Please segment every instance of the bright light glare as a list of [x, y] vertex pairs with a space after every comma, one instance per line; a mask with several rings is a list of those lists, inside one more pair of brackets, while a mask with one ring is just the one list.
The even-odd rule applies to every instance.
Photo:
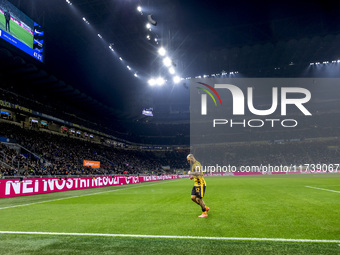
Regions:
[[174, 78], [173, 76], [173, 82], [177, 84], [178, 83], [182, 80], [181, 79], [179, 76], [175, 76]]
[[165, 57], [163, 60], [163, 64], [168, 67], [171, 66], [172, 61], [169, 57]]
[[148, 80], [148, 84], [151, 86], [154, 86], [156, 84], [156, 80], [153, 78], [152, 78]]
[[161, 86], [164, 85], [165, 81], [162, 77], [158, 77], [156, 81], [157, 85]]
[[169, 68], [169, 73], [171, 74], [175, 74], [175, 69], [172, 67]]
[[151, 24], [149, 23], [147, 23], [146, 26], [147, 29], [150, 29], [151, 28]]
[[166, 52], [166, 51], [163, 47], [159, 48], [158, 52], [160, 54], [158, 55], [165, 56]]
[[137, 7], [137, 11], [142, 12], [142, 8], [143, 7], [139, 6]]

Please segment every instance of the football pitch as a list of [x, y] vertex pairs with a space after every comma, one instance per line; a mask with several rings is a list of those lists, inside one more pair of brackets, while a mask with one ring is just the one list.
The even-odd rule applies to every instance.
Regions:
[[210, 209], [208, 218], [197, 218], [201, 214], [200, 207], [191, 201], [190, 197], [193, 181], [188, 179], [171, 180], [85, 190], [71, 191], [23, 197], [0, 199], [0, 254], [178, 254], [340, 254], [340, 174], [303, 174], [231, 177], [214, 177], [206, 178], [207, 188], [204, 200]]

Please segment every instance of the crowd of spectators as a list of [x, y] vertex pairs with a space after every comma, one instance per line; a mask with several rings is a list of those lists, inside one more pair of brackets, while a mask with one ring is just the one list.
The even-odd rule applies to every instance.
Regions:
[[[0, 123], [0, 136], [9, 138], [16, 141], [20, 146], [20, 152], [9, 148], [3, 143], [0, 148], [2, 155], [8, 161], [0, 159], [4, 168], [5, 164], [9, 168], [7, 163], [14, 157], [21, 158], [22, 162], [10, 165], [19, 171], [17, 174], [38, 176], [47, 175], [53, 176], [66, 175], [100, 175], [107, 174], [111, 175], [122, 174], [152, 174], [168, 173], [162, 166], [171, 166], [172, 169], [179, 167], [183, 168], [188, 167], [185, 158], [184, 154], [169, 152], [165, 152], [162, 157], [150, 151], [116, 148], [105, 145], [87, 141], [80, 139], [67, 137], [60, 134], [54, 134], [40, 131], [25, 129], [17, 125], [6, 123]], [[83, 166], [83, 160], [100, 161], [100, 168], [94, 168]], [[12, 171], [1, 169], [2, 175], [6, 176], [13, 175]]]

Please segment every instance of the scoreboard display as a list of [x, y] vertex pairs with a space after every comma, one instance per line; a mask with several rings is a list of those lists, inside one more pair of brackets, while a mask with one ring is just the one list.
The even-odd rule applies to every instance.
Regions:
[[42, 30], [40, 25], [35, 22], [12, 4], [6, 0], [0, 0], [0, 38], [8, 42], [23, 51], [27, 53], [39, 61], [43, 63], [43, 59], [44, 41], [44, 31]]

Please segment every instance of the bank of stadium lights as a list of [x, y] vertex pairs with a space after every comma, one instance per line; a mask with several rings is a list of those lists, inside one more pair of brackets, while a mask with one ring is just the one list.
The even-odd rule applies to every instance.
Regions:
[[[172, 60], [168, 57], [165, 55], [167, 54], [166, 50], [162, 47], [158, 49], [158, 51], [159, 55], [163, 57], [163, 64], [165, 64], [168, 68], [169, 66], [169, 73], [172, 75], [175, 75], [175, 70], [172, 66], [173, 64]], [[156, 79], [150, 79], [148, 82], [149, 84], [162, 86], [167, 81], [160, 77]], [[151, 15], [148, 15], [148, 19], [149, 21], [146, 26], [146, 27], [150, 32], [151, 30], [151, 25], [152, 25], [156, 26], [156, 22], [152, 19]], [[223, 72], [220, 74], [212, 74], [211, 77], [228, 75], [225, 71], [221, 71]], [[137, 6], [137, 11], [142, 15], [143, 15], [141, 6]], [[184, 79], [178, 77], [174, 76], [173, 78], [173, 82]], [[109, 49], [114, 52], [113, 45], [113, 44], [109, 44]], [[90, 24], [85, 17], [82, 17], [83, 21], [87, 23], [88, 24]], [[149, 34], [146, 36], [147, 40], [151, 40], [151, 36]], [[158, 44], [158, 37], [154, 38], [155, 43]], [[69, 5], [73, 5], [72, 4], [70, 0], [66, 0], [66, 1]], [[135, 77], [139, 77], [136, 71], [134, 74]], [[103, 37], [99, 34], [98, 33], [98, 37], [102, 39]], [[230, 72], [230, 74], [237, 73], [239, 72]], [[128, 66], [126, 67], [130, 70], [133, 70]], [[191, 77], [186, 77], [188, 78], [183, 78], [186, 79], [191, 79]], [[120, 60], [123, 61], [122, 57], [119, 57]], [[203, 76], [195, 76], [200, 78]], [[339, 59], [337, 63], [339, 63], [340, 61]]]
[[340, 62], [339, 58], [338, 60], [333, 60], [330, 62], [331, 61], [316, 62], [312, 62], [309, 64], [310, 66], [317, 65], [325, 64], [334, 63], [332, 64], [336, 63], [340, 63]]
[[[195, 76], [194, 78], [199, 79], [203, 78], [216, 77], [222, 77], [228, 75], [234, 75], [240, 73], [237, 71], [233, 71], [229, 72], [229, 73], [223, 70], [221, 73], [219, 73], [207, 75], [206, 74], [202, 75]], [[185, 77], [187, 78], [183, 78], [186, 79], [191, 79], [191, 77]]]
[[131, 71], [131, 67], [127, 65], [127, 69]]
[[[89, 25], [90, 24], [88, 20], [84, 17], [82, 17], [82, 19], [85, 23]], [[109, 49], [114, 52], [113, 45], [115, 44], [111, 43], [109, 45]], [[70, 5], [72, 5], [71, 1], [70, 0], [66, 0], [66, 3]], [[101, 34], [97, 34], [97, 35], [100, 39], [104, 39], [103, 38]], [[135, 77], [139, 77], [136, 71], [134, 74]], [[126, 67], [131, 71], [133, 69], [129, 66]], [[124, 60], [120, 57], [118, 58], [122, 61]], [[144, 14], [140, 11], [140, 12], [142, 15]], [[151, 25], [150, 27], [150, 32], [151, 30]], [[136, 9], [139, 10], [139, 9], [140, 8]]]
[[151, 86], [155, 86], [155, 85], [159, 86], [163, 86], [165, 84], [166, 80], [162, 77], [157, 77], [159, 78], [152, 78], [148, 80], [148, 84]]

